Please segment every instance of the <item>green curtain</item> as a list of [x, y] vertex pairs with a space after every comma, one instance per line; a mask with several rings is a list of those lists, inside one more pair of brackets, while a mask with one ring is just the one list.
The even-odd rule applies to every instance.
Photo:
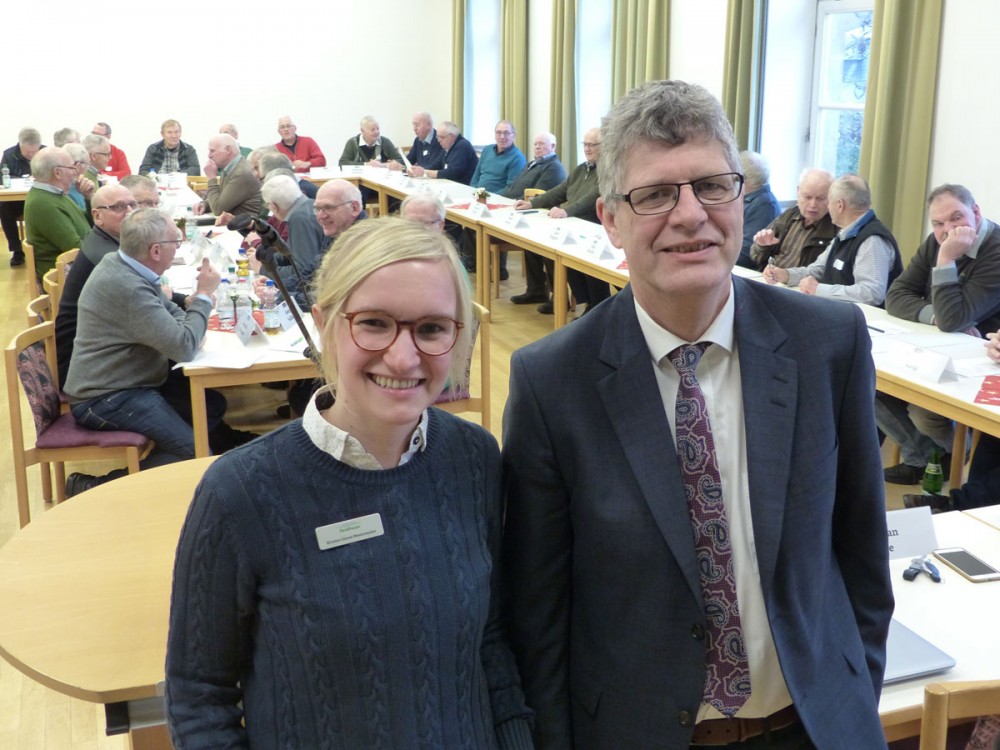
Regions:
[[763, 44], [767, 5], [766, 0], [729, 0], [727, 18], [722, 102], [726, 113], [733, 126], [737, 142], [741, 149], [759, 150], [760, 126], [759, 95], [763, 74]]
[[871, 184], [873, 205], [880, 219], [891, 228], [905, 260], [913, 255], [924, 234], [924, 222], [935, 97], [943, 0], [876, 0], [875, 6], [859, 171]]
[[501, 42], [500, 117], [513, 123], [516, 133], [517, 142], [524, 153], [530, 154], [532, 137], [528, 132], [528, 69], [527, 58], [528, 36], [528, 15], [527, 0], [501, 0]]
[[670, 6], [669, 0], [614, 0], [612, 30], [612, 102], [616, 101], [640, 83], [668, 78], [669, 53], [668, 49]]
[[465, 34], [466, 0], [453, 0], [452, 17], [452, 76], [451, 109], [450, 119], [462, 129], [464, 117], [464, 82], [465, 60]]
[[575, 0], [553, 3], [552, 24], [552, 45], [550, 83], [550, 128], [557, 138], [559, 158], [569, 171], [579, 160], [577, 156], [575, 50], [577, 4]]

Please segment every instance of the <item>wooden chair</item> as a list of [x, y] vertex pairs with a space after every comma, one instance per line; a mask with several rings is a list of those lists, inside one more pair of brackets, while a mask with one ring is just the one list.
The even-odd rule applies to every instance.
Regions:
[[925, 686], [919, 750], [946, 750], [948, 727], [951, 720], [966, 719], [1000, 713], [1000, 679], [987, 681], [959, 681], [932, 683]]
[[51, 302], [51, 297], [47, 294], [43, 294], [28, 303], [26, 310], [28, 323], [29, 327], [45, 322], [52, 321], [54, 318]]
[[41, 292], [39, 288], [35, 254], [33, 245], [25, 240], [22, 243], [22, 249], [25, 257], [25, 261], [24, 265], [27, 272], [28, 299], [31, 300], [37, 297]]
[[[72, 265], [79, 253], [79, 249], [75, 248], [66, 251], [57, 257], [54, 270], [55, 274], [55, 283], [53, 289], [49, 293], [52, 298], [53, 314], [53, 319], [58, 312], [62, 290], [65, 289], [66, 277]], [[43, 278], [43, 286], [44, 288], [48, 273]]]
[[[139, 433], [120, 431], [97, 431], [79, 427], [71, 413], [61, 413], [59, 388], [56, 373], [54, 338], [54, 322], [48, 321], [31, 327], [14, 337], [4, 353], [17, 501], [20, 526], [24, 526], [31, 520], [26, 471], [28, 466], [40, 464], [43, 496], [46, 502], [52, 500], [52, 477], [49, 464], [55, 464], [56, 498], [59, 502], [65, 500], [65, 460], [126, 460], [130, 474], [139, 470], [139, 461], [152, 447], [152, 442]], [[23, 388], [34, 419], [36, 437], [33, 445], [26, 448], [21, 411], [21, 392]]]
[[[505, 243], [490, 243], [489, 250], [491, 256], [490, 263], [490, 281], [493, 293], [491, 298], [499, 298], [500, 273], [499, 266], [499, 252], [508, 252], [521, 251], [521, 248]], [[536, 188], [525, 188], [522, 199], [527, 200], [547, 191]], [[524, 265], [522, 261], [522, 277], [524, 274]]]
[[529, 200], [534, 197], [542, 194], [547, 191], [543, 189], [535, 188], [526, 188], [524, 191], [524, 200]]
[[191, 190], [201, 195], [207, 190], [208, 178], [201, 176], [189, 176], [187, 178], [188, 185]]
[[491, 430], [490, 369], [490, 310], [474, 302], [475, 327], [472, 338], [473, 344], [466, 366], [466, 381], [470, 375], [476, 339], [478, 335], [480, 351], [480, 365], [479, 369], [480, 379], [479, 396], [474, 399], [468, 389], [453, 396], [450, 391], [446, 391], [435, 405], [450, 413], [479, 412], [481, 416], [481, 425], [487, 430]]

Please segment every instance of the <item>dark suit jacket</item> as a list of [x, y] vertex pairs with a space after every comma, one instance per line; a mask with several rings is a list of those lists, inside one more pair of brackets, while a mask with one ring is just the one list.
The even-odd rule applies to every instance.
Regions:
[[[508, 498], [504, 559], [511, 644], [517, 655], [529, 705], [536, 711], [536, 748], [688, 748], [705, 676], [705, 644], [696, 636], [705, 617], [682, 481], [649, 354], [637, 320], [630, 287], [577, 322], [515, 353], [512, 359], [510, 393], [504, 418], [504, 461]], [[735, 277], [735, 336], [742, 375], [750, 501], [759, 574], [774, 641], [790, 694], [815, 745], [826, 750], [885, 747], [876, 707], [884, 670], [885, 640], [893, 606], [889, 577], [883, 479], [873, 413], [874, 376], [869, 339], [862, 315], [854, 306], [786, 292]]]

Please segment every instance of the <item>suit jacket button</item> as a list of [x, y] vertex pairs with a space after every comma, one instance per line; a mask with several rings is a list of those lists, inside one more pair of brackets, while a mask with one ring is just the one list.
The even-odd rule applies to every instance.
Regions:
[[697, 624], [692, 627], [691, 632], [692, 637], [696, 640], [704, 640], [705, 636], [705, 632], [704, 628], [700, 625]]
[[679, 723], [682, 727], [688, 727], [692, 726], [693, 722], [693, 717], [690, 711], [682, 710], [677, 713], [677, 719]]

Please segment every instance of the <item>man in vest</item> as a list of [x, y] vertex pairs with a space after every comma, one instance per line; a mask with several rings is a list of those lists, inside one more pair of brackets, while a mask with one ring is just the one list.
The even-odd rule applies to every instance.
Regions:
[[845, 175], [835, 180], [829, 191], [828, 208], [831, 219], [840, 230], [828, 248], [809, 266], [785, 269], [771, 265], [764, 268], [764, 277], [770, 284], [783, 283], [797, 287], [804, 293], [878, 306], [882, 306], [889, 286], [902, 271], [902, 263], [897, 243], [892, 234], [879, 220], [871, 208], [871, 194], [867, 183], [858, 175]]

